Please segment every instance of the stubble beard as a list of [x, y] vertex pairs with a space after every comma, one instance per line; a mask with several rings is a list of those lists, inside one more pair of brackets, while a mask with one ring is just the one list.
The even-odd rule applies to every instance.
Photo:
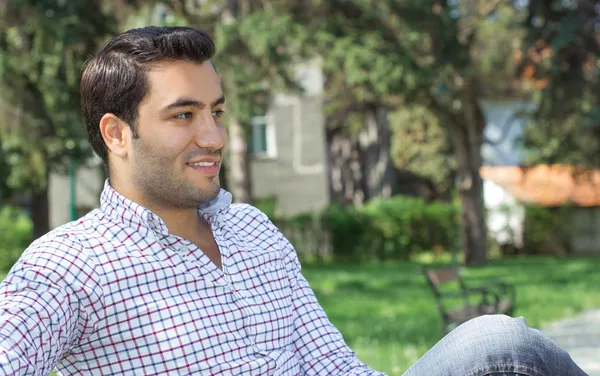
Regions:
[[220, 191], [219, 177], [215, 176], [206, 182], [206, 187], [200, 187], [186, 177], [185, 170], [192, 167], [184, 166], [180, 170], [174, 165], [175, 157], [163, 154], [151, 147], [145, 142], [138, 138], [135, 142], [136, 162], [133, 168], [133, 183], [148, 202], [161, 207], [183, 209], [192, 208], [211, 201], [217, 197]]

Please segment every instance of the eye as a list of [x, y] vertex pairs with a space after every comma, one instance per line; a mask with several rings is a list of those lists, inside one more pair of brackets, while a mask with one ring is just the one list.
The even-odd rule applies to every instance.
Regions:
[[214, 116], [220, 118], [224, 115], [225, 112], [222, 110], [212, 111], [212, 116]]
[[190, 112], [184, 112], [186, 113], [182, 113], [174, 115], [175, 118], [180, 119], [190, 119], [192, 117], [192, 113]]

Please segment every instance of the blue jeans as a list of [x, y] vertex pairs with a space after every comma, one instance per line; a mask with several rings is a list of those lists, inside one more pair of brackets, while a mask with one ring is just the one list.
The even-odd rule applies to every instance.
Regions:
[[588, 375], [575, 364], [567, 353], [540, 332], [527, 326], [524, 318], [512, 318], [502, 315], [487, 315], [470, 320], [450, 332], [408, 370], [403, 376], [479, 376], [488, 375], [492, 376], [511, 375], [542, 376], [583, 376]]

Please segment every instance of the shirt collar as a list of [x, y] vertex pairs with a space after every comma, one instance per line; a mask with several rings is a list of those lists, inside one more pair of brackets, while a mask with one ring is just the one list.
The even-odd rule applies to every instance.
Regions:
[[[168, 230], [166, 225], [162, 219], [150, 210], [120, 194], [112, 188], [108, 179], [106, 179], [100, 198], [101, 209], [112, 218], [132, 227], [138, 227], [148, 228], [165, 235], [168, 235]], [[206, 203], [200, 204], [197, 208], [198, 212], [204, 219], [210, 223], [218, 221], [218, 214], [229, 207], [232, 202], [232, 195], [227, 191], [222, 188], [216, 198]]]

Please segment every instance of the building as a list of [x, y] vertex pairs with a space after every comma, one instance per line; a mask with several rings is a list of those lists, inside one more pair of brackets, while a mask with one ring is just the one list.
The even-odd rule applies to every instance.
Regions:
[[[501, 243], [513, 242], [519, 247], [531, 239], [523, 238], [523, 234], [530, 238], [534, 237], [538, 247], [547, 248], [540, 251], [552, 254], [563, 254], [567, 252], [578, 254], [600, 254], [600, 170], [578, 170], [572, 166], [556, 165], [540, 165], [527, 168], [516, 166], [487, 166], [482, 168], [481, 173], [486, 182], [485, 195], [493, 204], [503, 200], [504, 208], [487, 204], [491, 212], [488, 216], [488, 227], [491, 223], [495, 228], [490, 229], [490, 233], [496, 235], [496, 240]], [[547, 208], [551, 218], [541, 218], [537, 220], [547, 224], [537, 223], [538, 229], [527, 229], [528, 218], [525, 205]], [[501, 223], [505, 225], [503, 230]]]

